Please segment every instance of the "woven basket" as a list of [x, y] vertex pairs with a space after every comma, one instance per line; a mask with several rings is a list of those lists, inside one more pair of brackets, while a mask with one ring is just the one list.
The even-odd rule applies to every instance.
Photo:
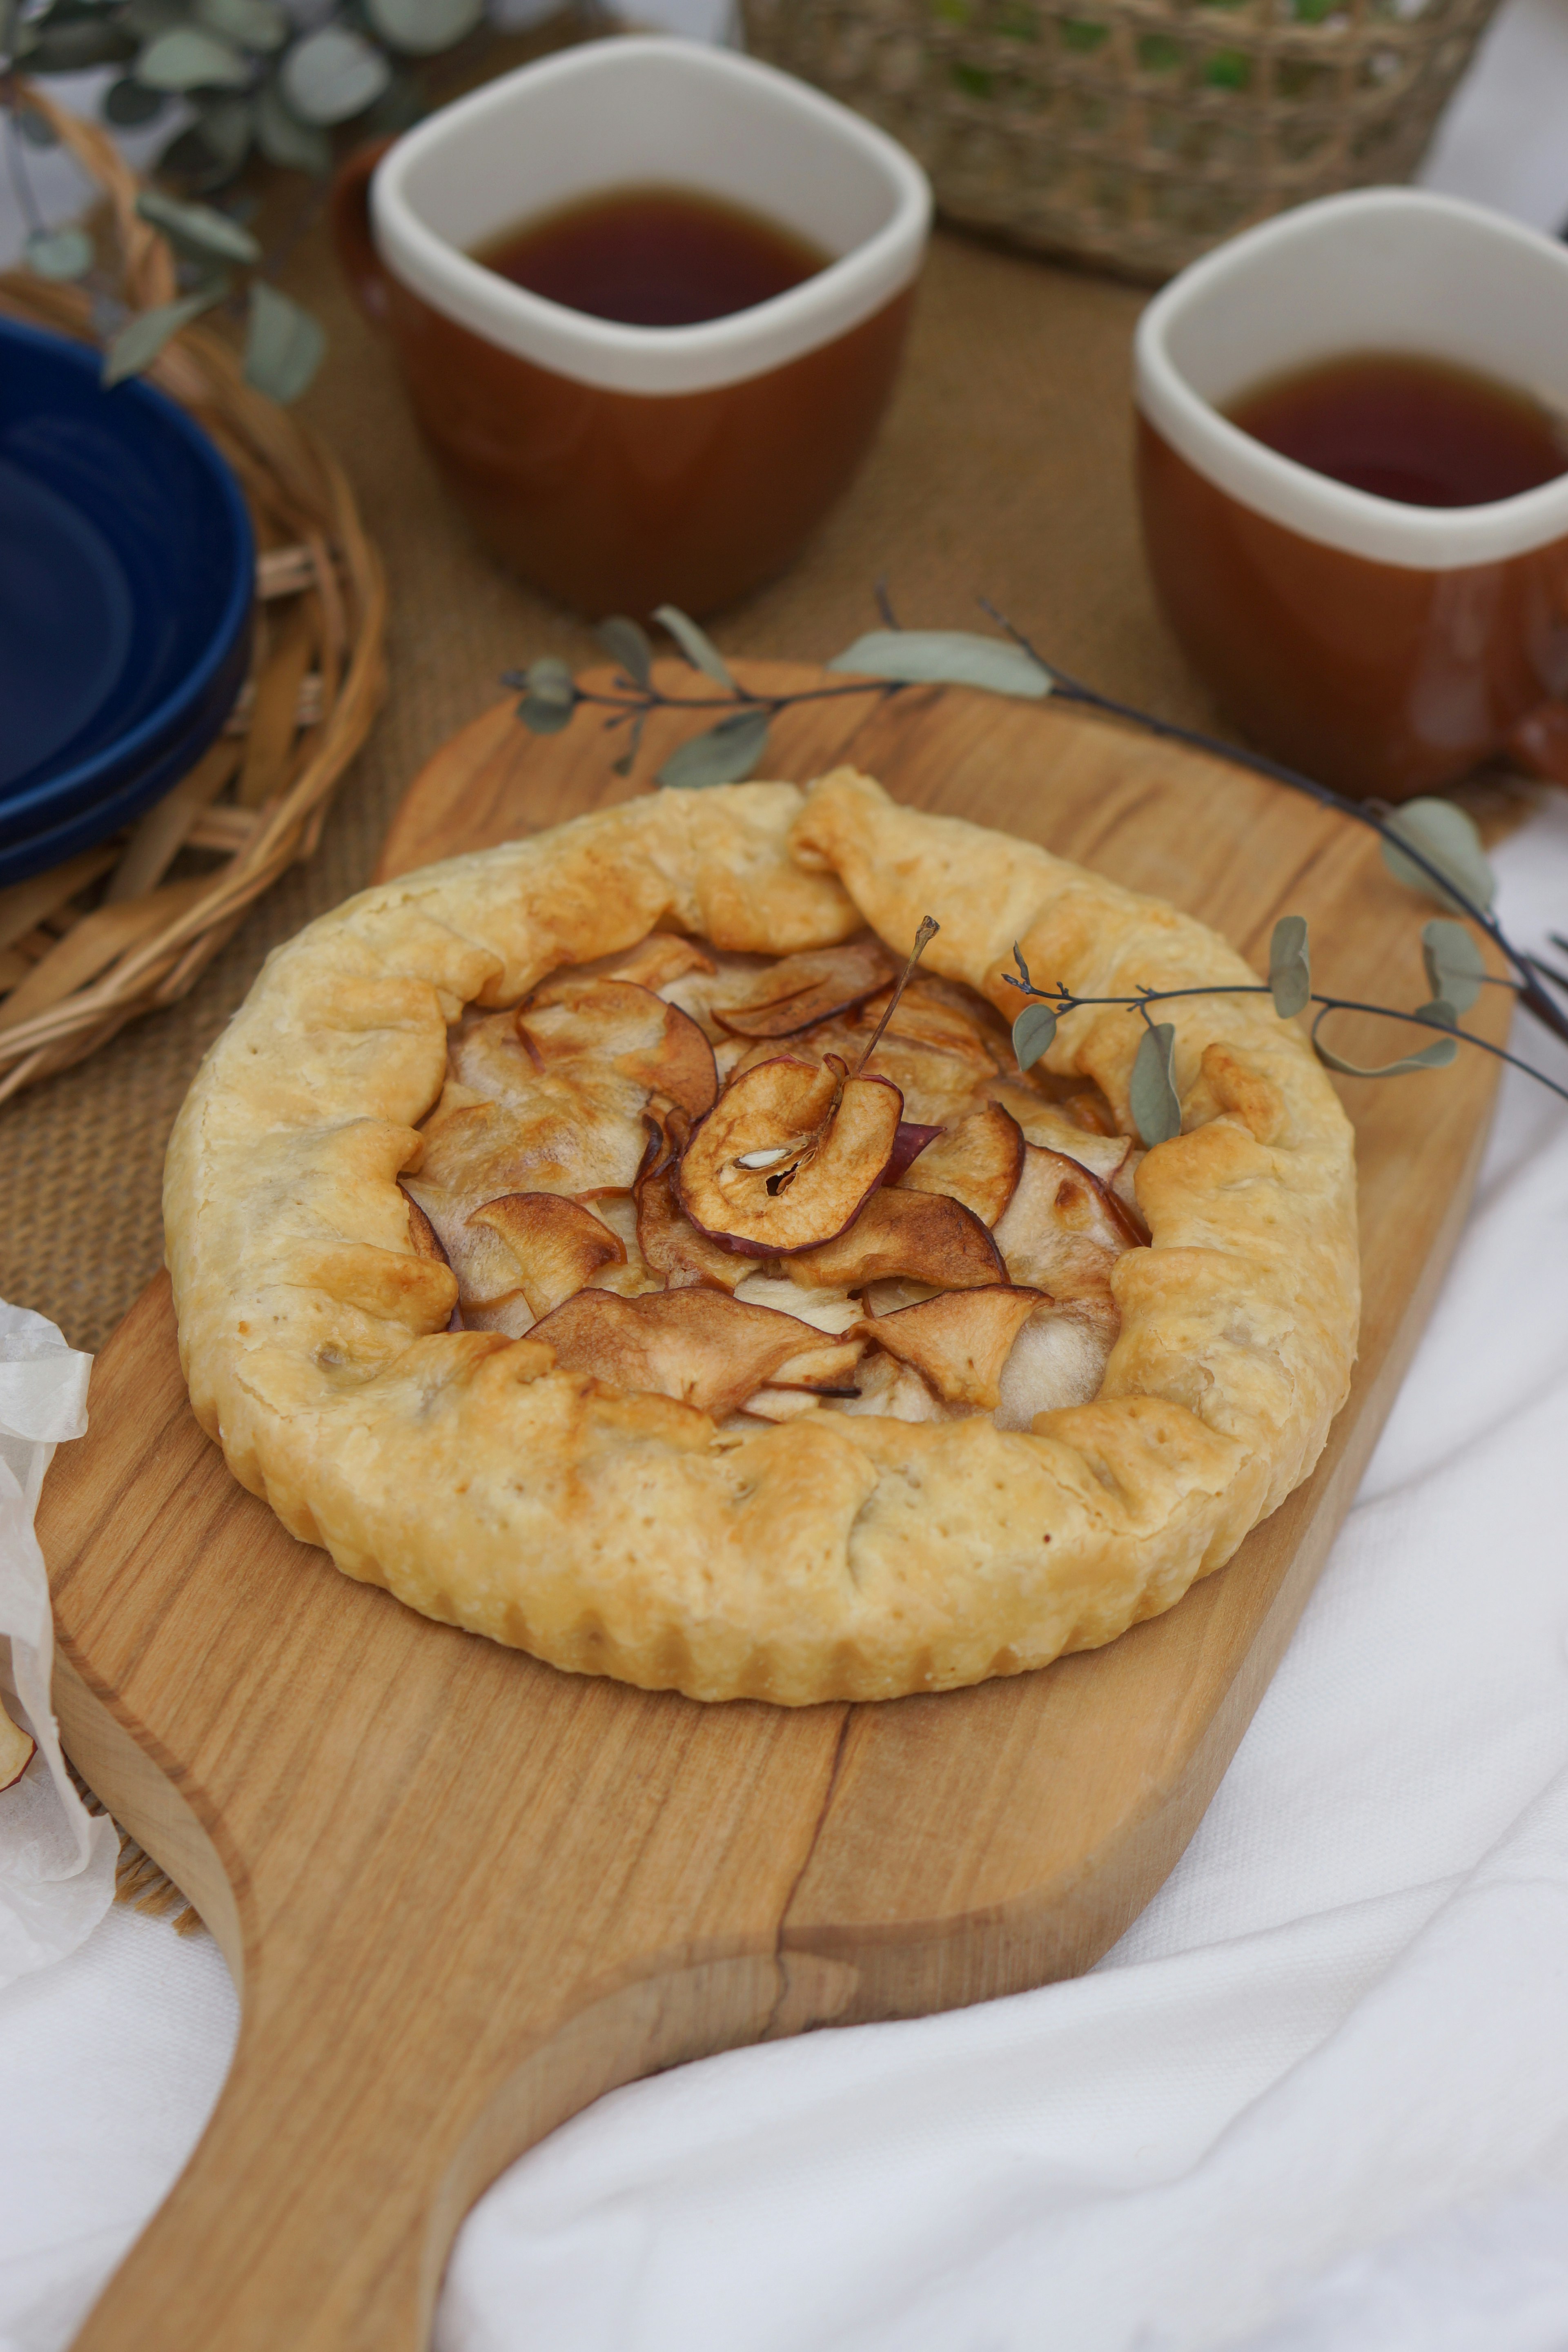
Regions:
[[1246, 226], [1316, 195], [1409, 177], [1497, 0], [742, 0], [748, 43], [753, 53], [814, 82], [880, 124], [916, 154], [931, 175], [940, 206], [952, 220], [1144, 280], [1158, 280]]
[[[183, 997], [252, 905], [293, 862], [313, 854], [333, 791], [367, 735], [384, 690], [384, 580], [345, 479], [331, 452], [295, 417], [245, 383], [234, 347], [210, 327], [184, 329], [146, 373], [198, 419], [233, 467], [248, 502], [258, 551], [258, 609], [250, 676], [224, 734], [192, 771], [128, 831], [54, 869], [0, 891], [0, 1100], [86, 1056], [132, 1018]], [[56, 106], [36, 85], [24, 87], [28, 104], [47, 118], [110, 200], [124, 299], [134, 310], [157, 306], [176, 293], [173, 258], [164, 239], [134, 212], [139, 184], [107, 135]], [[0, 310], [38, 326], [92, 341], [90, 295], [19, 270], [0, 276]]]

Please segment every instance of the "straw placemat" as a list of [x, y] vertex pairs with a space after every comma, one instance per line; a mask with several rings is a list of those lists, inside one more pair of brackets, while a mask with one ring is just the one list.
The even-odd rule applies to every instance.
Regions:
[[[1154, 613], [1139, 551], [1130, 469], [1129, 349], [1141, 297], [1124, 288], [942, 236], [932, 249], [905, 371], [887, 425], [860, 480], [789, 575], [713, 624], [720, 642], [738, 653], [822, 659], [875, 621], [871, 585], [883, 575], [903, 620], [984, 627], [972, 600], [984, 590], [1069, 670], [1172, 716], [1215, 723]], [[447, 501], [410, 426], [389, 356], [343, 294], [320, 225], [302, 239], [282, 283], [321, 319], [331, 337], [329, 362], [300, 410], [341, 454], [391, 579], [390, 695], [364, 756], [341, 789], [316, 856], [262, 899], [185, 1002], [124, 1032], [93, 1058], [0, 1108], [0, 1296], [47, 1313], [77, 1346], [97, 1349], [162, 1259], [159, 1190], [164, 1140], [198, 1058], [242, 998], [268, 948], [366, 881], [392, 808], [418, 768], [444, 739], [496, 698], [500, 672], [541, 651], [589, 658], [586, 632], [498, 569]], [[277, 201], [299, 205], [298, 180]]]

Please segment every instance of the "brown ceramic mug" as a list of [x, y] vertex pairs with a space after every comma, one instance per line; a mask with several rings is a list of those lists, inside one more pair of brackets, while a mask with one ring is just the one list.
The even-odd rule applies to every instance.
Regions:
[[1232, 424], [1222, 410], [1263, 382], [1342, 354], [1405, 352], [1473, 369], [1561, 404], [1568, 394], [1568, 249], [1479, 207], [1418, 191], [1389, 188], [1321, 200], [1249, 230], [1184, 271], [1151, 303], [1140, 322], [1136, 357], [1140, 494], [1146, 548], [1158, 593], [1184, 649], [1232, 718], [1273, 755], [1345, 792], [1398, 801], [1447, 785], [1501, 750], [1568, 783], [1568, 475], [1491, 505], [1439, 509], [1407, 505], [1343, 485], [1277, 453]]
[[[587, 43], [518, 70], [442, 110], [384, 151], [350, 159], [333, 191], [339, 251], [365, 310], [390, 335], [421, 430], [447, 481], [486, 541], [529, 579], [590, 617], [671, 602], [700, 614], [779, 572], [847, 484], [868, 448], [894, 379], [930, 221], [930, 191], [919, 166], [884, 133], [800, 82], [728, 51], [654, 37]], [[835, 257], [820, 272], [773, 299], [696, 326], [648, 329], [590, 316], [530, 292], [472, 258], [473, 250], [524, 221], [620, 186], [673, 185], [748, 207]]]

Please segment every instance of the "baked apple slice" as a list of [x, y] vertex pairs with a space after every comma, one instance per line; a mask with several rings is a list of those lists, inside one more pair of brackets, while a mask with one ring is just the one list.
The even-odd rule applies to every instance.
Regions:
[[842, 1065], [819, 1065], [779, 1055], [751, 1068], [727, 1087], [711, 1112], [696, 1127], [680, 1161], [678, 1195], [685, 1213], [699, 1229], [742, 1254], [754, 1257], [789, 1255], [825, 1243], [848, 1227], [882, 1179], [895, 1148], [903, 1104], [897, 1089], [880, 1078], [847, 1077]]
[[1024, 1167], [1014, 1196], [994, 1233], [1013, 1282], [1040, 1287], [1057, 1300], [1110, 1296], [1110, 1273], [1118, 1256], [1142, 1241], [1127, 1209], [1104, 1184], [1079, 1163], [1056, 1151], [1026, 1144]]
[[899, 967], [879, 940], [869, 939], [823, 950], [805, 952], [783, 958], [758, 977], [745, 997], [712, 1006], [714, 1019], [733, 1035], [761, 1041], [791, 1036], [843, 1014], [891, 986]]
[[501, 1196], [471, 1212], [468, 1224], [495, 1234], [510, 1257], [516, 1272], [510, 1288], [521, 1290], [533, 1318], [542, 1318], [582, 1288], [606, 1265], [626, 1264], [626, 1252], [619, 1239], [584, 1206], [556, 1194], [534, 1192]]
[[989, 1228], [994, 1228], [1012, 1199], [1023, 1170], [1025, 1141], [1016, 1121], [1000, 1105], [992, 1103], [963, 1118], [953, 1128], [942, 1131], [923, 1149], [899, 1181], [905, 1190], [948, 1194], [969, 1209]]
[[1024, 1325], [1000, 1374], [994, 1422], [998, 1430], [1029, 1432], [1037, 1414], [1088, 1402], [1100, 1392], [1110, 1352], [1120, 1333], [1120, 1318], [1110, 1298], [1040, 1306]]
[[682, 1212], [678, 1191], [679, 1153], [689, 1132], [679, 1110], [662, 1125], [649, 1118], [653, 1132], [648, 1154], [634, 1188], [637, 1243], [647, 1268], [660, 1276], [668, 1289], [705, 1282], [731, 1293], [746, 1275], [752, 1262], [702, 1234]]
[[699, 1118], [711, 1107], [719, 1088], [712, 1049], [700, 1027], [689, 1015], [646, 987], [624, 979], [566, 977], [549, 983], [514, 1015], [519, 1038], [542, 1074], [578, 1077], [585, 1064], [591, 1071], [606, 1064], [626, 1081], [679, 1104], [691, 1118]]
[[1026, 1142], [1055, 1150], [1075, 1160], [1108, 1185], [1116, 1177], [1133, 1148], [1130, 1137], [1088, 1129], [1073, 1118], [1062, 1106], [1046, 1100], [1022, 1081], [1000, 1079], [985, 1088], [990, 1098], [1015, 1118]]
[[869, 1317], [855, 1327], [855, 1335], [876, 1345], [919, 1371], [943, 1401], [990, 1412], [999, 1402], [999, 1379], [1019, 1333], [1037, 1308], [1047, 1303], [1039, 1290], [994, 1285], [943, 1294], [882, 1316]]
[[1006, 1282], [1008, 1270], [984, 1225], [961, 1202], [948, 1195], [882, 1189], [872, 1195], [849, 1229], [825, 1244], [788, 1258], [785, 1267], [792, 1280], [803, 1286], [830, 1285], [855, 1290], [878, 1280], [900, 1276], [952, 1291]]
[[784, 1363], [819, 1344], [820, 1336], [795, 1318], [768, 1307], [746, 1306], [713, 1288], [694, 1286], [625, 1298], [605, 1289], [582, 1290], [534, 1326], [530, 1337], [551, 1343], [561, 1368], [597, 1378], [618, 1391], [663, 1394], [721, 1420], [758, 1391]]

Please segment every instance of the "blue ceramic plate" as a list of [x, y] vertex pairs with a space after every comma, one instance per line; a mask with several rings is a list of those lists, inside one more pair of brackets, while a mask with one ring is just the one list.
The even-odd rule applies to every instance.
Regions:
[[0, 319], [0, 886], [41, 870], [118, 829], [171, 787], [218, 734], [243, 683], [248, 655], [256, 560], [248, 517], [235, 478], [210, 440], [174, 402], [138, 380], [102, 389], [99, 353], [84, 346]]

